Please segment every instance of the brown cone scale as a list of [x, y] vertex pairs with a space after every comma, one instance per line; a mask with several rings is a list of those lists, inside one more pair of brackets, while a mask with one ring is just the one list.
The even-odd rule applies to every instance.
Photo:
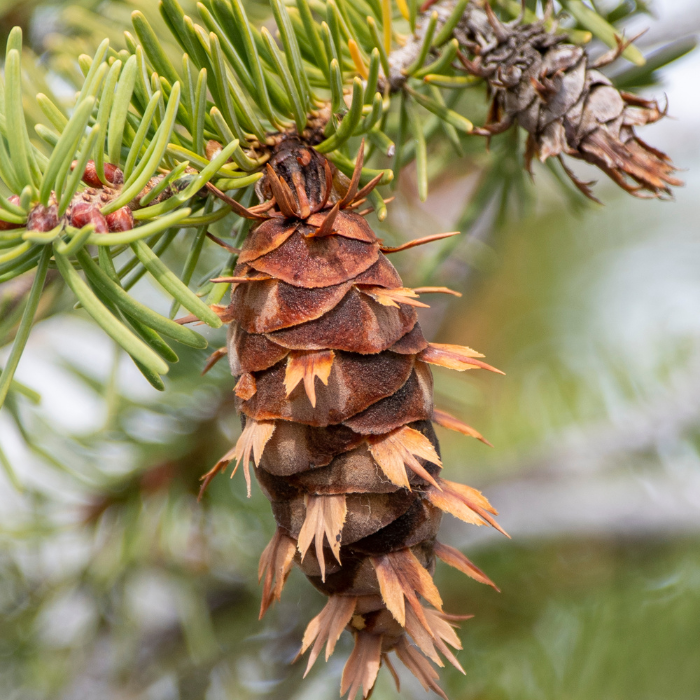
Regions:
[[[232, 287], [228, 349], [244, 430], [236, 446], [206, 476], [204, 485], [233, 459], [249, 475], [249, 459], [278, 524], [277, 533], [261, 557], [260, 576], [264, 581], [261, 615], [279, 595], [294, 562], [329, 600], [327, 607], [308, 625], [301, 652], [312, 647], [309, 669], [325, 644], [328, 656], [345, 627], [355, 635], [356, 646], [344, 671], [341, 692], [369, 696], [381, 664], [391, 665], [387, 654], [393, 650], [426, 687], [441, 693], [429, 659], [442, 665], [437, 650], [456, 664], [445, 643], [461, 648], [431, 578], [436, 562], [436, 536], [444, 509], [479, 525], [491, 522], [482, 496], [450, 491], [450, 498], [439, 498], [441, 465], [433, 421], [432, 375], [429, 365], [418, 357], [431, 349], [417, 322], [415, 308], [395, 269], [381, 251], [377, 237], [363, 218], [352, 211], [362, 160], [361, 148], [355, 176], [341, 193], [337, 191], [338, 174], [325, 158], [293, 137], [280, 143], [258, 190], [262, 197], [276, 201], [244, 244], [234, 276], [247, 278]], [[446, 559], [490, 581], [456, 550]], [[479, 511], [464, 517], [471, 501]]]

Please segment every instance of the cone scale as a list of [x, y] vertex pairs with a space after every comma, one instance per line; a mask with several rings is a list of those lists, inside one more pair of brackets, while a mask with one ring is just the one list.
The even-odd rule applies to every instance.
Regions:
[[344, 628], [355, 636], [355, 648], [342, 675], [341, 694], [369, 696], [382, 663], [395, 675], [388, 653], [394, 652], [426, 688], [442, 694], [432, 662], [442, 666], [441, 654], [462, 670], [446, 643], [461, 649], [454, 627], [458, 618], [445, 614], [432, 578], [438, 556], [476, 580], [493, 585], [486, 576], [458, 551], [435, 541], [444, 511], [471, 523], [495, 525], [493, 509], [478, 491], [441, 479], [441, 462], [433, 421], [479, 438], [479, 433], [442, 411], [434, 414], [431, 363], [459, 369], [489, 368], [470, 348], [428, 344], [416, 319], [417, 294], [406, 288], [366, 220], [353, 210], [363, 203], [367, 188], [358, 191], [362, 148], [352, 180], [344, 183], [327, 159], [294, 137], [277, 146], [258, 191], [262, 199], [275, 204], [260, 215], [244, 245], [232, 278], [228, 353], [243, 430], [238, 443], [204, 478], [205, 485], [232, 461], [242, 466], [250, 489], [250, 466], [272, 507], [278, 530], [261, 557], [259, 575], [264, 584], [260, 617], [279, 596], [292, 566], [296, 564], [319, 591], [330, 597], [327, 606], [308, 625], [301, 652], [310, 651], [307, 673], [325, 645], [327, 659]]

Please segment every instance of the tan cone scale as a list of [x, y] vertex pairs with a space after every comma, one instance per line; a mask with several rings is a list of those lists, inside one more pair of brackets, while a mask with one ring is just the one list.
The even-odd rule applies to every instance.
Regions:
[[459, 551], [435, 542], [443, 510], [473, 524], [494, 524], [494, 511], [480, 492], [442, 479], [438, 444], [432, 421], [480, 438], [478, 433], [447, 413], [434, 411], [431, 363], [459, 369], [486, 367], [478, 353], [460, 346], [430, 345], [422, 335], [414, 306], [424, 306], [413, 291], [405, 288], [364, 217], [354, 212], [376, 181], [358, 192], [362, 150], [352, 181], [342, 184], [326, 158], [292, 137], [282, 142], [271, 160], [259, 194], [275, 203], [253, 228], [241, 252], [232, 293], [228, 353], [244, 428], [238, 443], [205, 478], [205, 484], [231, 461], [242, 463], [250, 489], [249, 459], [277, 522], [277, 532], [261, 557], [260, 575], [264, 582], [261, 615], [278, 598], [293, 562], [330, 601], [307, 628], [301, 652], [311, 648], [309, 669], [325, 645], [327, 658], [344, 628], [355, 634], [355, 647], [343, 674], [341, 693], [369, 695], [382, 662], [394, 673], [388, 654], [392, 650], [422, 683], [442, 695], [432, 663], [444, 665], [438, 652], [462, 670], [448, 646], [462, 648], [453, 628], [459, 618], [445, 614], [432, 578], [437, 556], [479, 581], [494, 584]]

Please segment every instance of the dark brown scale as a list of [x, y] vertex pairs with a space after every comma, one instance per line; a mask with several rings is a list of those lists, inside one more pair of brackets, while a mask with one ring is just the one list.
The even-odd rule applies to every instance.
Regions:
[[357, 433], [377, 435], [386, 433], [399, 427], [415, 421], [430, 420], [433, 412], [432, 391], [433, 387], [431, 370], [423, 362], [416, 362], [412, 372], [408, 379], [397, 391], [347, 420], [343, 423]]
[[[380, 595], [379, 587], [370, 561], [365, 555], [342, 551], [341, 559], [342, 565], [330, 561], [330, 568], [327, 567], [326, 580], [322, 581], [320, 569], [315, 552], [310, 548], [302, 562], [299, 552], [295, 556], [295, 562], [313, 585], [324, 595]], [[356, 593], [354, 587], [355, 581], [358, 581], [358, 588], [365, 589], [371, 589], [371, 593]]]
[[269, 368], [281, 361], [289, 354], [289, 349], [276, 344], [263, 335], [246, 333], [234, 320], [229, 327], [228, 334], [228, 354], [230, 366], [233, 376], [239, 376], [244, 373], [261, 371]]
[[[326, 595], [363, 596], [371, 596], [380, 595], [380, 590], [375, 571], [371, 561], [367, 554], [356, 550], [352, 547], [347, 547], [347, 552], [343, 548], [341, 557], [342, 566], [336, 567], [336, 571], [326, 577], [325, 583], [321, 579], [319, 566], [313, 550], [309, 550], [302, 563], [297, 553], [295, 561], [316, 588]], [[431, 551], [432, 539], [426, 542], [410, 548], [424, 567], [432, 576], [435, 566], [435, 558]]]
[[290, 481], [308, 493], [317, 494], [366, 493], [394, 493], [400, 488], [388, 481], [373, 459], [366, 443], [357, 448], [337, 456], [329, 465], [297, 474]]
[[388, 288], [398, 288], [402, 286], [402, 281], [396, 270], [384, 255], [380, 254], [376, 263], [353, 279], [353, 283], [356, 285], [378, 286]]
[[369, 268], [377, 262], [379, 255], [379, 245], [336, 236], [321, 238], [309, 238], [304, 235], [304, 227], [299, 227], [287, 240], [271, 252], [254, 260], [249, 263], [252, 268], [281, 280], [291, 285], [307, 288], [325, 287], [337, 285], [352, 279]]
[[264, 281], [238, 284], [232, 295], [231, 309], [235, 318], [247, 333], [269, 333], [319, 318], [337, 305], [353, 285], [351, 281], [338, 285], [313, 289], [307, 289], [293, 286], [277, 280]]
[[327, 387], [321, 386], [317, 388], [317, 406], [312, 406], [301, 383], [286, 397], [284, 382], [286, 364], [282, 362], [267, 370], [256, 374], [257, 392], [250, 400], [240, 404], [240, 409], [249, 417], [259, 420], [282, 419], [315, 426], [323, 426], [340, 423], [368, 408], [373, 404], [397, 392], [407, 381], [413, 369], [414, 360], [412, 356], [384, 353], [375, 357], [348, 353], [336, 353]]
[[366, 354], [378, 353], [388, 349], [414, 327], [417, 316], [414, 308], [403, 305], [399, 308], [384, 306], [374, 301], [368, 296], [352, 289], [335, 308], [317, 320], [305, 323], [292, 328], [268, 334], [268, 338], [274, 342], [290, 349], [323, 349], [328, 348]]
[[272, 437], [266, 446], [260, 462], [260, 467], [272, 474], [283, 476], [289, 476], [329, 465], [335, 457], [355, 448], [364, 442], [364, 437], [352, 431], [344, 425], [333, 425], [320, 428], [280, 420]]
[[428, 346], [428, 341], [424, 338], [420, 326], [417, 322], [413, 328], [389, 348], [393, 352], [403, 354], [418, 354]]
[[[242, 263], [248, 263], [274, 250], [284, 243], [298, 228], [300, 222], [279, 218], [273, 218], [263, 222], [250, 233], [245, 245], [238, 258], [239, 267]], [[240, 274], [240, 268], [237, 268], [234, 274]]]
[[[401, 489], [389, 481], [374, 461], [367, 445], [363, 444], [356, 448], [338, 455], [326, 466], [305, 470], [286, 479], [305, 493], [318, 494], [363, 493], [393, 493]], [[421, 478], [412, 473], [409, 478], [412, 487], [420, 489], [425, 484]], [[425, 460], [420, 461], [430, 472], [439, 470]]]
[[[334, 221], [332, 228], [333, 234], [347, 238], [361, 241], [371, 243], [377, 242], [377, 237], [369, 226], [365, 219], [353, 212], [345, 211], [339, 211]], [[319, 228], [325, 219], [326, 214], [319, 213], [309, 217], [306, 223]]]
[[382, 529], [377, 531], [358, 541], [353, 542], [353, 551], [366, 555], [374, 556], [416, 545], [435, 538], [441, 524], [442, 512], [419, 497], [414, 500], [409, 509]]
[[[402, 490], [395, 493], [363, 493], [347, 495], [346, 500], [348, 512], [342, 534], [343, 545], [351, 545], [386, 527], [407, 512], [416, 500], [420, 500], [421, 496]], [[286, 498], [272, 501], [272, 509], [278, 524], [294, 538], [297, 538], [305, 518], [306, 510], [303, 494], [298, 494], [293, 498]], [[261, 484], [264, 491], [266, 485]]]

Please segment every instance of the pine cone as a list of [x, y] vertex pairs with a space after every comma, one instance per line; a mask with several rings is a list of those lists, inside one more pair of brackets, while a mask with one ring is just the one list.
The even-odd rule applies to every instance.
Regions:
[[276, 534], [262, 555], [259, 572], [264, 584], [260, 616], [278, 599], [293, 563], [298, 565], [316, 588], [329, 597], [327, 606], [307, 627], [301, 653], [311, 648], [307, 672], [326, 643], [326, 659], [346, 626], [355, 636], [355, 647], [343, 674], [341, 693], [354, 697], [362, 685], [364, 698], [370, 693], [382, 661], [392, 668], [387, 653], [393, 650], [422, 683], [445, 697], [437, 684], [437, 673], [425, 657], [443, 666], [438, 651], [462, 670], [446, 643], [461, 648], [453, 627], [458, 618], [443, 613], [440, 596], [431, 578], [437, 556], [481, 582], [494, 584], [458, 551], [435, 542], [443, 510], [473, 524], [497, 526], [489, 502], [476, 490], [442, 479], [438, 442], [431, 421], [480, 438], [477, 432], [447, 414], [434, 410], [430, 363], [462, 370], [477, 367], [490, 368], [469, 348], [431, 344], [425, 341], [416, 317], [417, 293], [403, 286], [382, 245], [363, 217], [355, 212], [377, 180], [358, 191], [363, 149], [346, 191], [333, 189], [339, 178], [325, 158], [293, 137], [278, 145], [258, 192], [275, 203], [241, 213], [261, 220], [250, 233], [234, 270], [228, 349], [231, 371], [238, 379], [235, 390], [244, 428], [237, 445], [204, 477], [204, 486], [231, 461], [242, 463], [250, 494], [249, 460], [253, 458], [257, 480], [270, 501], [277, 524]]
[[[566, 155], [589, 162], [602, 170], [625, 190], [639, 197], [658, 197], [671, 194], [670, 187], [684, 184], [672, 175], [676, 170], [666, 155], [643, 142], [635, 133], [635, 127], [655, 122], [666, 114], [657, 103], [616, 89], [608, 78], [596, 69], [616, 59], [624, 45], [593, 62], [581, 47], [567, 43], [565, 36], [548, 32], [543, 22], [503, 24], [495, 15], [487, 2], [471, 2], [455, 31], [455, 38], [474, 59], [459, 55], [467, 71], [487, 80], [493, 98], [488, 125], [474, 132], [489, 135], [503, 132], [516, 122], [528, 132], [526, 166], [535, 155], [543, 162], [548, 158]], [[567, 167], [567, 173], [584, 194], [593, 198], [588, 183], [579, 182]]]

